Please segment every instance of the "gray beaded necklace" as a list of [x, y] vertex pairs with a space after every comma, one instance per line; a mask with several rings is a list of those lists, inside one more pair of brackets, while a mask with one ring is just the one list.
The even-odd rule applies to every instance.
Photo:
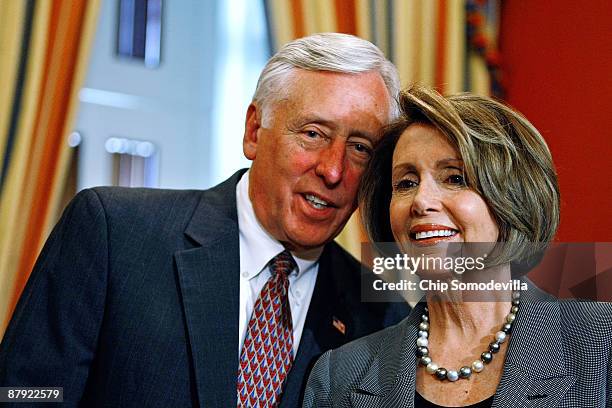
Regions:
[[484, 370], [484, 364], [488, 364], [493, 360], [493, 355], [499, 352], [502, 343], [506, 341], [512, 330], [513, 323], [519, 310], [520, 298], [520, 292], [516, 291], [512, 293], [512, 306], [509, 314], [506, 316], [505, 321], [500, 330], [495, 335], [495, 340], [490, 343], [488, 349], [481, 354], [479, 359], [474, 361], [471, 366], [462, 366], [459, 371], [453, 370], [448, 370], [435, 364], [429, 355], [428, 343], [429, 331], [429, 323], [428, 308], [425, 307], [419, 327], [418, 337], [416, 341], [416, 354], [419, 360], [419, 364], [425, 367], [427, 373], [431, 374], [441, 381], [446, 380], [453, 382], [459, 379], [467, 379], [471, 376], [472, 372], [478, 373]]

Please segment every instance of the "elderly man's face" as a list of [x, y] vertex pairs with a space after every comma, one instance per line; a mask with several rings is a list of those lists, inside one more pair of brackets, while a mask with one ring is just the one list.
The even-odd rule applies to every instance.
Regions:
[[379, 73], [342, 74], [327, 72], [317, 72], [295, 69], [288, 84], [287, 97], [269, 107], [268, 117], [262, 122], [262, 110], [251, 104], [247, 113], [244, 146], [245, 156], [254, 161], [251, 168], [249, 194], [258, 220], [271, 235], [291, 249], [302, 250], [318, 247], [333, 239], [341, 230], [356, 207], [356, 195], [361, 176], [368, 162], [382, 126], [386, 124], [390, 115], [389, 94]]

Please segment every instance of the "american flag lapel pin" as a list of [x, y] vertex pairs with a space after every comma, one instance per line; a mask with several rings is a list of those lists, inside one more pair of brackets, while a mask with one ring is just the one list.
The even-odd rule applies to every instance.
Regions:
[[344, 323], [340, 320], [334, 316], [332, 318], [332, 323], [335, 328], [343, 335], [347, 334], [346, 333], [346, 327]]

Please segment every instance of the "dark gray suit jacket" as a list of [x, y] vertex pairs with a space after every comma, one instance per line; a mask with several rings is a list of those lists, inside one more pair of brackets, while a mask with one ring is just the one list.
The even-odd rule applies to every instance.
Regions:
[[[612, 304], [556, 300], [530, 285], [529, 291], [523, 294], [523, 299], [512, 333], [501, 380], [494, 397], [493, 407], [507, 408], [532, 407], [555, 407], [578, 408], [612, 407]], [[317, 362], [309, 378], [304, 401], [304, 407], [414, 407], [416, 365], [415, 344], [424, 303], [419, 303], [408, 317], [397, 325], [350, 343], [338, 349], [325, 353]]]
[[[208, 191], [179, 191], [112, 188], [97, 188], [79, 193], [66, 210], [46, 244], [17, 307], [0, 347], [0, 386], [64, 386], [64, 400], [71, 406], [139, 406], [180, 407], [189, 406], [236, 407], [236, 383], [238, 363], [239, 247], [235, 191], [241, 172], [237, 172], [231, 179]], [[306, 376], [314, 361], [322, 352], [400, 321], [409, 312], [408, 305], [365, 305], [360, 302], [359, 282], [360, 264], [335, 243], [327, 244], [320, 259], [320, 267], [295, 363], [288, 377], [281, 403], [284, 408], [298, 406], [301, 401]], [[347, 325], [344, 335], [331, 325], [334, 317]]]

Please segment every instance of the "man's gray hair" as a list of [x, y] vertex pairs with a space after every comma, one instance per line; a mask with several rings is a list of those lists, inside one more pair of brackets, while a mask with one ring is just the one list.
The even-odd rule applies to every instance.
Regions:
[[268, 61], [259, 78], [253, 99], [262, 111], [262, 121], [267, 121], [267, 111], [274, 103], [286, 96], [287, 84], [289, 77], [294, 69], [298, 68], [313, 71], [328, 71], [332, 72], [354, 74], [372, 71], [378, 72], [382, 78], [390, 96], [390, 120], [395, 119], [399, 113], [397, 99], [400, 88], [399, 74], [396, 67], [386, 58], [379, 48], [370, 42], [351, 35], [336, 33], [321, 33], [295, 40], [286, 44]]

